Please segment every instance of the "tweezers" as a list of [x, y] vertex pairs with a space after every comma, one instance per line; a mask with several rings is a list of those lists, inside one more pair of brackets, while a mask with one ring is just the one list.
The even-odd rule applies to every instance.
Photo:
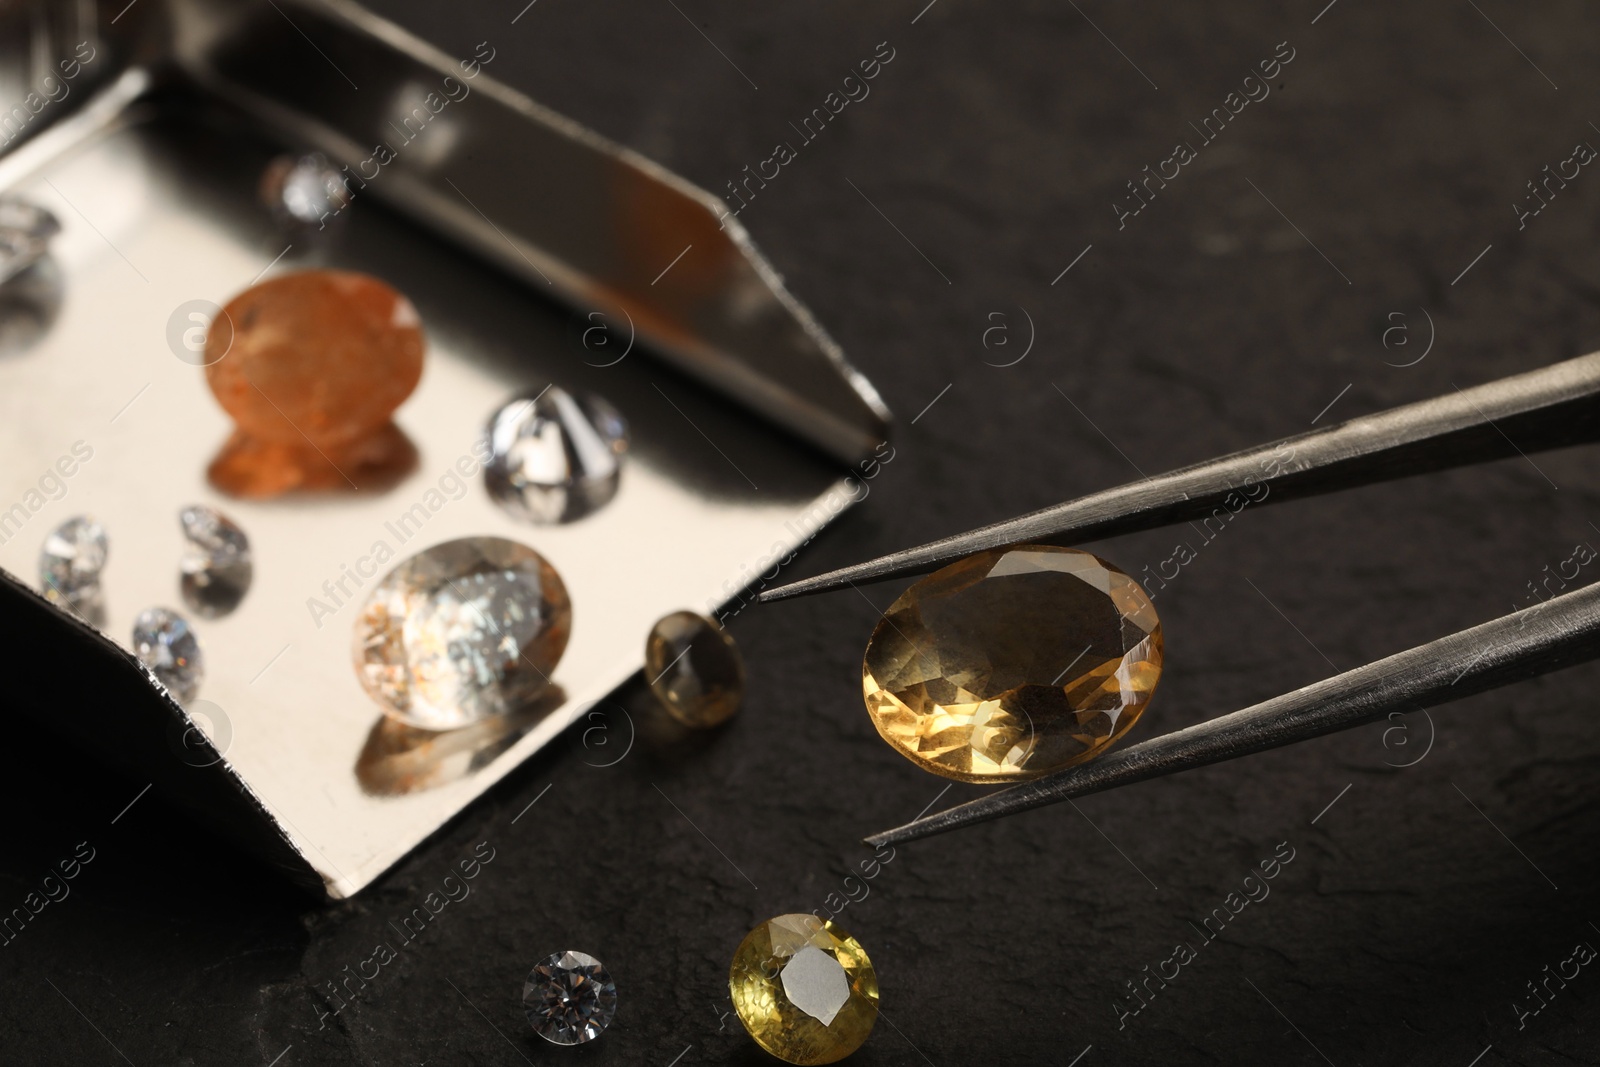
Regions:
[[[1075, 544], [1239, 511], [1238, 494], [1248, 487], [1252, 507], [1600, 440], [1600, 351], [1538, 369], [1283, 439], [1141, 480], [764, 592], [763, 602], [922, 573], [982, 550], [1028, 543]], [[1251, 706], [923, 817], [865, 839], [872, 845], [903, 842], [1124, 785], [1237, 758], [1444, 703], [1600, 657], [1600, 584], [1587, 586]]]

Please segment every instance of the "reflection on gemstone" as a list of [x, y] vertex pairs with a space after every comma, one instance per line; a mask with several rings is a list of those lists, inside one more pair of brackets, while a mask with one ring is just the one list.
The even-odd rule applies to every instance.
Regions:
[[356, 762], [355, 773], [363, 792], [373, 796], [399, 796], [426, 791], [464, 778], [489, 765], [552, 711], [565, 704], [566, 694], [560, 685], [552, 684], [540, 691], [528, 705], [501, 716], [486, 719], [458, 729], [443, 732], [419, 729], [387, 715], [379, 716], [368, 737]]
[[105, 606], [100, 581], [108, 556], [108, 539], [103, 525], [90, 516], [77, 516], [66, 521], [47, 536], [40, 554], [40, 585], [46, 598], [82, 618], [91, 625], [102, 628], [105, 623]]
[[285, 155], [274, 159], [264, 171], [260, 185], [260, 196], [280, 224], [296, 228], [323, 227], [342, 212], [353, 198], [340, 173], [320, 152], [301, 156]]
[[571, 606], [564, 584], [552, 566], [530, 547], [502, 538], [476, 536], [434, 546], [400, 563], [375, 586], [354, 626], [354, 661], [361, 684], [389, 715], [426, 730], [450, 730], [523, 707], [543, 689], [565, 649], [571, 629]]
[[928, 771], [963, 781], [986, 782], [1032, 778], [1089, 759], [1120, 739], [1141, 715], [1157, 685], [1163, 656], [1162, 630], [1152, 603], [1132, 577], [1085, 551], [1049, 546], [1023, 546], [977, 553], [921, 579], [896, 600], [872, 633], [862, 667], [865, 704], [880, 735], [895, 749]]
[[418, 467], [419, 454], [411, 439], [392, 421], [355, 445], [339, 450], [337, 463], [323, 450], [285, 442], [262, 441], [237, 430], [216, 454], [207, 469], [207, 478], [218, 491], [241, 499], [269, 499], [289, 493], [381, 493], [396, 486]]
[[738, 1016], [749, 1033], [763, 1048], [785, 1062], [802, 1065], [831, 1063], [850, 1055], [866, 1041], [877, 1018], [879, 990], [875, 970], [860, 944], [842, 929], [811, 914], [790, 914], [771, 919], [750, 932], [737, 949], [730, 970], [730, 992]]
[[583, 952], [570, 950], [552, 955], [535, 966], [526, 978], [522, 1000], [530, 1024], [541, 1037], [560, 1046], [582, 1044], [599, 1036], [610, 1024], [616, 1012], [617, 996], [615, 985], [609, 973], [597, 959]]
[[487, 430], [491, 456], [485, 466], [485, 481], [491, 497], [512, 515], [541, 525], [574, 521], [599, 509], [615, 497], [620, 481], [622, 459], [629, 445], [626, 421], [609, 403], [595, 396], [575, 396], [551, 385], [537, 394], [525, 394], [507, 403], [492, 415]]
[[194, 699], [203, 679], [203, 658], [199, 642], [187, 621], [178, 613], [166, 608], [157, 607], [143, 611], [136, 618], [132, 635], [133, 649], [137, 657], [162, 685], [182, 704]]
[[653, 627], [647, 640], [645, 671], [651, 689], [675, 720], [693, 728], [707, 728], [724, 722], [737, 711], [744, 691], [744, 670], [741, 656], [731, 636], [711, 619], [687, 610], [663, 616]]
[[0, 197], [0, 285], [21, 273], [44, 256], [48, 249], [50, 239], [60, 232], [60, 222], [49, 210], [19, 197], [8, 195]]
[[0, 358], [30, 349], [48, 332], [58, 316], [62, 304], [64, 284], [62, 270], [53, 257], [45, 256], [7, 281], [0, 283]]
[[188, 607], [203, 618], [220, 618], [235, 610], [249, 589], [253, 576], [253, 564], [248, 537], [239, 526], [216, 509], [203, 505], [191, 505], [180, 510], [180, 522], [187, 544], [180, 558], [181, 592]]

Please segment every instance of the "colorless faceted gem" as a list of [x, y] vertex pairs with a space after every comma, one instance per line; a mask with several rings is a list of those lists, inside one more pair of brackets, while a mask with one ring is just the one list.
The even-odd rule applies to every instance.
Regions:
[[138, 658], [181, 704], [194, 699], [203, 678], [203, 658], [198, 640], [186, 619], [176, 612], [166, 608], [156, 607], [141, 612], [135, 620], [132, 639], [134, 652]]
[[187, 544], [180, 559], [182, 597], [188, 607], [203, 618], [218, 618], [230, 614], [240, 603], [250, 587], [253, 577], [253, 565], [248, 537], [239, 526], [216, 509], [203, 505], [191, 505], [180, 510], [180, 522]]
[[2, 196], [0, 200], [0, 285], [22, 272], [43, 257], [48, 250], [49, 242], [60, 230], [59, 220], [49, 210], [15, 196]]
[[68, 520], [51, 532], [45, 540], [40, 557], [40, 583], [46, 599], [62, 606], [96, 627], [104, 626], [104, 605], [100, 579], [108, 557], [109, 543], [104, 527], [90, 516], [78, 516]]
[[623, 457], [629, 445], [627, 423], [611, 404], [593, 395], [575, 396], [553, 385], [536, 394], [519, 396], [494, 413], [487, 428], [491, 456], [485, 466], [485, 477], [490, 496], [512, 515], [541, 525], [572, 522], [601, 508], [615, 496], [619, 485]]
[[294, 227], [321, 228], [340, 214], [353, 198], [339, 171], [319, 152], [297, 157], [288, 155], [274, 159], [263, 174], [260, 190], [263, 200], [281, 224]]
[[615, 1014], [617, 998], [615, 985], [602, 963], [586, 953], [571, 950], [552, 955], [534, 967], [526, 979], [522, 1000], [530, 1023], [536, 1032], [550, 1042], [562, 1045], [582, 1044], [599, 1036], [610, 1024]]
[[525, 707], [544, 690], [565, 649], [572, 625], [571, 603], [561, 578], [545, 558], [523, 544], [500, 538], [476, 537], [441, 543], [401, 562], [374, 587], [355, 622], [353, 656], [360, 683], [391, 717], [428, 731], [451, 730]]

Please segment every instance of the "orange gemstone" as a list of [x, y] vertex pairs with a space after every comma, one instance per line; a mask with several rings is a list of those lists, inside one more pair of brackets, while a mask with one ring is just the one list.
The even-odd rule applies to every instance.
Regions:
[[206, 378], [211, 390], [238, 428], [210, 466], [210, 479], [222, 491], [245, 497], [269, 497], [293, 490], [336, 491], [383, 488], [409, 473], [416, 463], [415, 448], [390, 418], [416, 387], [422, 372], [425, 341], [417, 311], [406, 297], [379, 280], [357, 273], [313, 270], [279, 276], [245, 290], [229, 302], [207, 335]]
[[342, 448], [320, 448], [307, 443], [263, 441], [236, 431], [212, 460], [207, 475], [213, 486], [230, 495], [250, 499], [267, 499], [291, 492], [380, 492], [393, 487], [414, 471], [419, 459], [415, 445], [392, 421], [368, 437]]

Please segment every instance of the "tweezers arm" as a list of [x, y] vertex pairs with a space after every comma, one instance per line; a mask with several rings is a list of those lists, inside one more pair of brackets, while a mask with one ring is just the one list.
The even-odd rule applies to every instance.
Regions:
[[1075, 544], [1219, 515], [1222, 522], [1246, 508], [1600, 439], [1600, 353], [1592, 353], [1535, 370], [1276, 441], [1081, 497], [1052, 507], [764, 592], [762, 600], [776, 600], [865, 581], [926, 572], [978, 551], [1024, 543]]
[[1116, 751], [1097, 760], [1002, 790], [866, 839], [874, 845], [914, 839], [1124, 785], [1224, 761], [1362, 725], [1390, 714], [1431, 707], [1600, 657], [1600, 587], [1598, 583], [1335, 676], [1253, 706]]

